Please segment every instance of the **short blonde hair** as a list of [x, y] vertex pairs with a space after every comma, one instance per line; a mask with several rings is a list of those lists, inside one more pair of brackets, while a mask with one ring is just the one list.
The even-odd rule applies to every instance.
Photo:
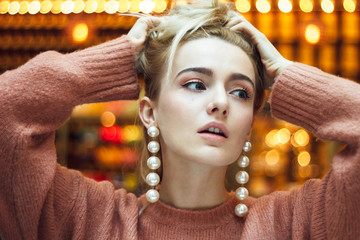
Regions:
[[[251, 59], [256, 72], [255, 87], [255, 91], [254, 112], [259, 111], [263, 105], [264, 99], [264, 76], [263, 65], [259, 54], [254, 44], [244, 34], [230, 30], [225, 25], [234, 17], [238, 14], [232, 10], [229, 4], [220, 3], [216, 0], [198, 0], [188, 5], [177, 5], [165, 16], [166, 20], [161, 22], [161, 24], [155, 28], [149, 30], [143, 51], [139, 55], [136, 64], [137, 72], [145, 82], [145, 95], [155, 101], [157, 100], [161, 89], [161, 80], [164, 78], [168, 80], [170, 74], [176, 51], [180, 44], [189, 41], [202, 38], [216, 37], [235, 45], [241, 48]], [[146, 162], [148, 154], [145, 146], [142, 156], [141, 168], [146, 169]], [[144, 134], [145, 142], [149, 142], [146, 133]], [[142, 169], [142, 177], [146, 174]], [[161, 168], [159, 172], [161, 177]]]

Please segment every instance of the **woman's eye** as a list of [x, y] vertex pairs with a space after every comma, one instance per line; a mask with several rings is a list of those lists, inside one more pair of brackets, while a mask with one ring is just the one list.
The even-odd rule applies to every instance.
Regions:
[[202, 82], [198, 81], [191, 81], [193, 82], [188, 82], [183, 85], [183, 86], [192, 90], [199, 91], [206, 90], [206, 88], [204, 84]]
[[248, 99], [250, 98], [246, 90], [242, 89], [237, 89], [233, 91], [232, 90], [232, 94], [239, 98], [244, 99]]

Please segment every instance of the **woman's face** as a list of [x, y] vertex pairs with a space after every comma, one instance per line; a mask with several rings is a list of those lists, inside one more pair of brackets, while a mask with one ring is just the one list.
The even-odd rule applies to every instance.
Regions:
[[255, 72], [251, 60], [241, 48], [218, 38], [202, 38], [182, 44], [178, 49], [175, 56], [170, 79], [162, 79], [160, 95], [153, 109], [155, 121], [160, 130], [160, 139], [163, 159], [192, 161], [213, 166], [226, 166], [235, 161], [241, 153], [244, 142], [248, 138], [253, 119], [253, 110], [255, 87]]

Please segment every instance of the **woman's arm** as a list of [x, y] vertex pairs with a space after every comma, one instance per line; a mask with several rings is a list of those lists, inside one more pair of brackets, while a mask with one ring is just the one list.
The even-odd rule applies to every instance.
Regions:
[[293, 63], [283, 58], [263, 34], [255, 28], [241, 16], [236, 16], [228, 25], [233, 31], [242, 31], [249, 35], [256, 45], [259, 51], [266, 69], [265, 74], [270, 86], [274, 83], [270, 100], [272, 115], [278, 118], [303, 127], [315, 134], [319, 138], [341, 142], [346, 144], [346, 148], [334, 157], [332, 169], [322, 181], [312, 180], [308, 181], [302, 188], [287, 194], [279, 193], [261, 200], [257, 206], [268, 205], [275, 230], [279, 225], [287, 226], [288, 231], [280, 230], [279, 233], [285, 236], [326, 239], [354, 239], [360, 235], [360, 212], [359, 208], [360, 196], [360, 152], [359, 148], [360, 138], [360, 85], [354, 82], [325, 73], [315, 68], [298, 63]]
[[[123, 99], [134, 99], [138, 97], [139, 89], [135, 74], [134, 57], [134, 48], [128, 36], [123, 37], [91, 48], [69, 54], [61, 54], [53, 51], [42, 53], [17, 69], [6, 72], [0, 76], [0, 214], [0, 235], [6, 239], [35, 239], [46, 234], [48, 239], [60, 236], [58, 231], [65, 227], [79, 227], [79, 232], [74, 232], [75, 236], [81, 236], [80, 221], [86, 221], [86, 216], [89, 212], [83, 212], [83, 219], [77, 212], [77, 205], [82, 206], [83, 210], [97, 202], [111, 202], [111, 186], [104, 184], [100, 184], [96, 188], [94, 182], [82, 178], [80, 174], [57, 166], [54, 142], [54, 132], [69, 117], [74, 106], [85, 103], [109, 101]], [[103, 195], [101, 191], [106, 192], [106, 198], [98, 199]], [[76, 223], [70, 223], [71, 218], [78, 219]], [[81, 200], [83, 204], [79, 204], [79, 196], [86, 198]], [[94, 189], [99, 191], [96, 196]]]

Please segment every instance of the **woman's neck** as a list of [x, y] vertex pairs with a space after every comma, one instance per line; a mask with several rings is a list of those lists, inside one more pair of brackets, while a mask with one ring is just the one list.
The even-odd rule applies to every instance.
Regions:
[[[215, 167], [196, 163], [189, 161], [173, 161], [163, 167], [163, 172], [162, 181], [160, 189], [160, 197], [161, 201], [176, 208], [189, 209], [205, 209], [212, 208], [222, 203], [227, 200], [228, 194], [224, 186], [225, 179], [225, 175], [227, 167]], [[166, 164], [167, 161], [162, 161]]]

